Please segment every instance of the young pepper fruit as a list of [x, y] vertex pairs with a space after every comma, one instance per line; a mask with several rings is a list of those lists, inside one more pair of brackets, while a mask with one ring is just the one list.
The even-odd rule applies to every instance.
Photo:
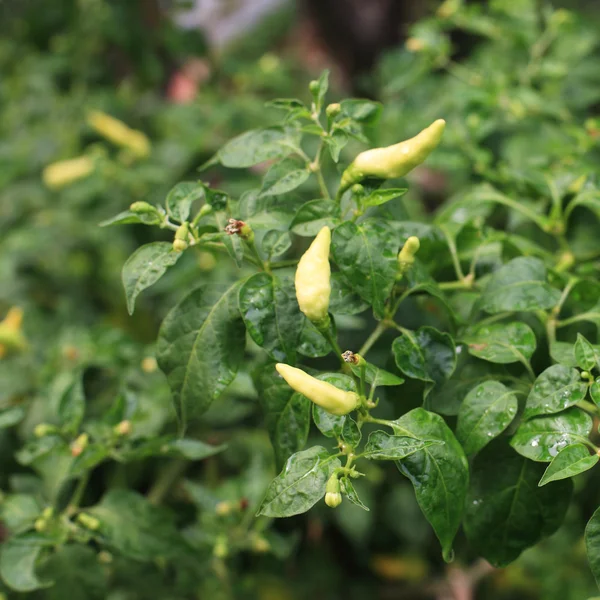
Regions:
[[340, 186], [341, 191], [345, 191], [346, 189], [368, 177], [373, 177], [384, 179], [402, 177], [424, 161], [440, 142], [445, 128], [445, 120], [439, 119], [412, 138], [389, 147], [371, 149], [359, 154], [343, 173]]
[[327, 382], [319, 380], [299, 369], [279, 362], [276, 366], [277, 371], [285, 380], [291, 388], [305, 396], [310, 400], [332, 414], [339, 416], [345, 415], [357, 408], [360, 400], [358, 395], [354, 392], [349, 392], [342, 390]]
[[300, 310], [305, 314], [308, 319], [318, 327], [326, 326], [328, 322], [328, 312], [331, 289], [330, 279], [331, 275], [331, 270], [329, 262], [329, 254], [331, 239], [331, 231], [326, 225], [319, 232], [308, 249], [301, 258], [298, 264], [295, 277], [295, 283], [296, 295]]

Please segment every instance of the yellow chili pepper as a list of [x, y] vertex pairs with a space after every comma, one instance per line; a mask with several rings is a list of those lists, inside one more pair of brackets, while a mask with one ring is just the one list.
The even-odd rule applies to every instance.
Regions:
[[371, 149], [359, 154], [352, 163], [343, 173], [341, 183], [341, 191], [345, 190], [354, 184], [368, 177], [376, 177], [382, 179], [396, 178], [404, 176], [417, 166], [424, 162], [429, 155], [439, 144], [445, 128], [445, 123], [444, 119], [438, 119], [431, 125], [412, 138], [388, 147]]
[[42, 177], [44, 184], [51, 189], [59, 189], [88, 176], [93, 172], [95, 167], [92, 158], [85, 156], [73, 159], [60, 161], [50, 164], [43, 170]]
[[331, 230], [327, 227], [323, 227], [299, 261], [295, 277], [296, 296], [300, 309], [310, 321], [318, 325], [328, 321], [328, 312], [331, 289], [330, 279], [331, 275], [329, 260], [329, 252], [331, 240]]
[[21, 351], [26, 348], [27, 342], [21, 330], [22, 325], [23, 313], [22, 309], [13, 306], [9, 311], [4, 319], [0, 323], [0, 358], [3, 358], [9, 351]]
[[399, 253], [398, 258], [399, 275], [403, 275], [413, 264], [415, 260], [415, 256], [420, 247], [420, 242], [417, 236], [410, 236], [406, 241]]
[[329, 383], [315, 378], [300, 369], [281, 363], [276, 364], [277, 371], [285, 380], [291, 388], [307, 397], [311, 401], [325, 409], [329, 413], [340, 416], [347, 414], [356, 409], [359, 403], [359, 396], [354, 392], [348, 392], [340, 389]]
[[88, 121], [89, 125], [105, 138], [119, 146], [127, 148], [140, 157], [147, 157], [150, 153], [150, 142], [146, 135], [142, 132], [131, 128], [121, 121], [111, 116], [100, 111], [92, 111], [88, 117]]

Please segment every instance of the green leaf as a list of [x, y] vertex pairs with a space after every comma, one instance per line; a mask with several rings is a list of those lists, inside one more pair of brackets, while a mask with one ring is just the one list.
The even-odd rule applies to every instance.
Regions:
[[259, 193], [260, 196], [275, 196], [284, 194], [297, 188], [309, 178], [310, 172], [305, 164], [300, 162], [295, 158], [284, 158], [284, 159], [272, 165], [264, 176], [261, 189]]
[[508, 364], [516, 362], [526, 362], [532, 355], [536, 347], [536, 336], [528, 325], [518, 322], [511, 323], [499, 323], [481, 327], [477, 327], [467, 331], [461, 340], [467, 344], [469, 353], [478, 358], [500, 364]]
[[347, 99], [341, 101], [340, 105], [343, 113], [357, 122], [365, 124], [372, 124], [376, 122], [381, 114], [383, 107], [381, 103], [369, 100], [357, 99]]
[[457, 423], [456, 436], [462, 445], [467, 455], [475, 454], [488, 444], [491, 440], [499, 435], [510, 425], [518, 411], [518, 401], [513, 391], [497, 381], [486, 381], [471, 389], [460, 408]]
[[157, 351], [158, 364], [167, 377], [179, 419], [185, 425], [189, 417], [203, 413], [233, 380], [244, 355], [245, 329], [237, 308], [240, 281], [224, 291], [221, 287], [203, 286], [193, 291], [168, 313], [159, 332]]
[[359, 295], [372, 304], [374, 313], [377, 318], [383, 318], [385, 310], [385, 303], [393, 287], [397, 270], [397, 263], [398, 241], [393, 230], [385, 221], [377, 219], [367, 219], [359, 225], [348, 221], [339, 226], [334, 230], [332, 240], [332, 251], [335, 261], [349, 282]]
[[308, 319], [304, 317], [303, 326], [297, 351], [304, 356], [313, 358], [325, 356], [331, 353], [331, 348], [329, 343], [317, 328]]
[[5, 526], [14, 534], [19, 533], [21, 529], [30, 527], [34, 522], [36, 518], [40, 515], [41, 509], [37, 500], [34, 496], [29, 494], [20, 493], [6, 495], [0, 505], [0, 517]]
[[535, 544], [541, 539], [554, 533], [561, 524], [568, 508], [572, 490], [571, 481], [557, 482], [547, 487], [539, 488], [537, 484], [543, 472], [543, 466], [521, 457], [501, 440], [495, 440], [475, 458], [472, 471], [472, 483], [468, 495], [464, 526], [465, 532], [472, 547], [495, 567], [504, 567], [513, 561], [526, 549]]
[[545, 462], [551, 462], [563, 448], [576, 443], [585, 443], [592, 427], [592, 419], [588, 414], [576, 407], [572, 407], [557, 415], [536, 417], [522, 422], [512, 438], [510, 444], [518, 453], [534, 461]]
[[303, 317], [299, 310], [295, 295], [295, 291], [291, 282], [286, 282], [276, 275], [261, 272], [252, 276], [240, 287], [239, 296], [239, 307], [250, 337], [270, 355], [275, 361], [296, 364], [296, 350], [303, 325]]
[[370, 510], [360, 499], [350, 478], [346, 477], [342, 477], [340, 480], [340, 487], [341, 491], [349, 500], [352, 503], [366, 511]]
[[274, 257], [280, 256], [289, 250], [292, 244], [289, 233], [285, 231], [269, 230], [264, 235], [261, 242], [261, 247], [268, 260], [270, 260]]
[[429, 440], [424, 440], [402, 435], [390, 435], [383, 431], [375, 431], [370, 434], [364, 450], [361, 454], [364, 458], [371, 460], [398, 460], [403, 459], [434, 444], [441, 444], [445, 443], [435, 439]]
[[550, 414], [560, 412], [584, 399], [587, 391], [587, 385], [581, 379], [577, 370], [561, 365], [553, 365], [541, 373], [536, 380], [527, 399], [524, 415], [525, 419], [544, 414]]
[[297, 144], [297, 138], [288, 131], [278, 128], [250, 130], [232, 139], [220, 149], [216, 156], [223, 166], [231, 168], [247, 168], [262, 162], [283, 157], [289, 155]]
[[72, 382], [63, 393], [58, 404], [57, 412], [62, 426], [73, 435], [78, 431], [84, 416], [85, 408], [85, 399], [83, 385], [82, 373], [80, 372], [75, 374]]
[[[550, 354], [555, 361], [569, 367], [577, 367], [578, 365], [574, 352], [574, 344], [563, 342], [552, 342], [550, 350]], [[600, 345], [593, 345], [596, 355], [600, 356]]]
[[[402, 378], [394, 374], [379, 368], [377, 366], [367, 362], [365, 370], [365, 381], [375, 387], [384, 386], [395, 386], [403, 384], [405, 380]], [[355, 375], [360, 376], [361, 372], [361, 368], [355, 364], [350, 364], [351, 369]]]
[[133, 491], [125, 489], [112, 489], [104, 495], [100, 503], [85, 511], [100, 521], [99, 529], [94, 532], [104, 543], [126, 557], [142, 561], [151, 561], [161, 558], [173, 558], [177, 556], [183, 556], [190, 551], [182, 536], [176, 529], [172, 513], [165, 509], [151, 505], [145, 497]]
[[588, 562], [597, 584], [600, 588], [600, 507], [594, 513], [585, 528], [585, 539]]
[[134, 312], [135, 301], [140, 292], [154, 284], [163, 276], [167, 269], [175, 264], [182, 254], [173, 250], [171, 242], [153, 242], [140, 247], [128, 258], [123, 267], [122, 274], [122, 280], [125, 291], [128, 311], [130, 315]]
[[264, 499], [256, 516], [263, 515], [269, 517], [287, 517], [306, 512], [324, 496], [326, 483], [333, 471], [341, 466], [339, 459], [329, 455], [328, 451], [319, 445], [297, 453], [289, 458], [283, 470], [271, 483], [268, 488]]
[[322, 138], [328, 148], [333, 161], [338, 164], [341, 151], [347, 144], [349, 140], [348, 134], [342, 129], [338, 128], [334, 126], [333, 130], [329, 134]]
[[264, 367], [256, 377], [259, 402], [265, 415], [266, 424], [274, 451], [276, 460], [277, 468], [281, 469], [289, 457], [302, 449], [305, 445], [308, 437], [310, 425], [310, 410], [312, 402], [299, 393], [294, 393], [287, 383], [279, 376], [272, 364]]
[[600, 458], [596, 453], [590, 454], [588, 447], [582, 444], [573, 444], [562, 449], [548, 466], [541, 479], [538, 485], [543, 486], [548, 483], [572, 477], [590, 469], [597, 463]]
[[593, 401], [596, 405], [600, 406], [600, 380], [596, 379], [590, 386], [590, 396]]
[[539, 259], [531, 257], [519, 257], [510, 261], [492, 275], [482, 295], [481, 302], [481, 308], [489, 313], [496, 313], [508, 311], [532, 311], [548, 309], [553, 307], [558, 303], [560, 296], [560, 291], [550, 286], [546, 281], [546, 269], [543, 262]]
[[3, 429], [14, 426], [22, 421], [25, 415], [25, 411], [24, 407], [20, 406], [14, 406], [0, 411], [0, 429]]
[[349, 315], [354, 315], [363, 312], [368, 309], [369, 304], [358, 295], [350, 286], [344, 277], [340, 272], [334, 272], [331, 276], [331, 290], [329, 310], [332, 314]]
[[329, 87], [329, 70], [325, 69], [321, 74], [317, 82], [316, 90], [311, 90], [311, 94], [313, 98], [316, 108], [316, 112], [319, 114], [323, 106], [323, 103]]
[[205, 196], [205, 189], [203, 185], [197, 182], [180, 182], [173, 187], [168, 194], [166, 200], [166, 205], [167, 213], [175, 220], [182, 223], [188, 219], [193, 202], [202, 198]]
[[110, 218], [99, 223], [99, 227], [106, 227], [115, 225], [130, 224], [135, 224], [156, 225], [160, 223], [161, 219], [157, 213], [149, 213], [145, 214], [135, 213], [129, 210], [120, 213], [111, 218]]
[[51, 544], [46, 539], [35, 533], [26, 533], [22, 535], [12, 537], [3, 543], [0, 552], [0, 575], [5, 584], [12, 589], [19, 592], [29, 592], [52, 585], [52, 583], [40, 580], [36, 574], [36, 565], [43, 548]]
[[379, 206], [404, 195], [408, 190], [408, 188], [400, 188], [396, 189], [377, 189], [360, 199], [361, 204], [366, 207], [375, 206]]
[[291, 225], [291, 230], [298, 235], [308, 237], [314, 237], [324, 226], [335, 227], [340, 221], [340, 215], [339, 204], [333, 200], [317, 199], [308, 202], [302, 205], [296, 214]]
[[413, 333], [405, 332], [393, 341], [392, 348], [396, 364], [400, 370], [408, 377], [426, 382], [425, 397], [434, 386], [442, 383], [452, 375], [456, 365], [456, 354], [454, 342], [449, 334], [440, 332], [432, 327], [425, 326]]
[[444, 421], [440, 416], [417, 407], [393, 422], [396, 435], [411, 435], [418, 439], [440, 442], [428, 446], [398, 462], [398, 469], [409, 479], [413, 485], [418, 503], [423, 513], [433, 528], [441, 544], [444, 559], [448, 561], [452, 559], [452, 544], [462, 518], [469, 479], [468, 463], [462, 447]]
[[598, 365], [598, 358], [593, 346], [585, 337], [578, 333], [577, 336], [577, 340], [574, 347], [574, 355], [578, 366], [583, 370], [589, 371]]

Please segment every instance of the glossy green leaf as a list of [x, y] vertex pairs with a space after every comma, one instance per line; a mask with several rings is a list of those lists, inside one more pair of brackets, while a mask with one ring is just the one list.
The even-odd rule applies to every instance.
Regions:
[[499, 323], [481, 327], [477, 327], [467, 331], [461, 341], [466, 343], [470, 354], [493, 363], [506, 364], [526, 361], [531, 357], [536, 347], [536, 336], [528, 325], [518, 322], [512, 323]]
[[[319, 406], [313, 403], [313, 417], [315, 424], [322, 434], [330, 438], [336, 438], [340, 439], [344, 438], [344, 433], [346, 421], [350, 418], [346, 415], [338, 416], [330, 413]], [[356, 386], [354, 381], [350, 376], [340, 373], [322, 373], [317, 376], [318, 379], [326, 381], [337, 387], [346, 391], [356, 391]]]
[[36, 566], [43, 548], [51, 544], [41, 536], [32, 532], [13, 537], [3, 543], [0, 552], [0, 575], [5, 584], [15, 591], [22, 592], [29, 592], [49, 586], [51, 582], [40, 580], [36, 573]]
[[426, 326], [412, 333], [405, 332], [393, 341], [392, 348], [396, 364], [400, 370], [409, 377], [427, 382], [425, 393], [426, 396], [435, 385], [439, 385], [450, 377], [455, 369], [456, 361], [456, 353], [454, 343], [450, 335], [446, 333], [442, 333], [432, 327]]
[[215, 158], [224, 166], [231, 168], [246, 168], [268, 160], [277, 159], [291, 154], [297, 142], [295, 137], [291, 133], [279, 128], [257, 129], [246, 132], [232, 139], [219, 150]]
[[41, 509], [38, 501], [33, 495], [21, 493], [16, 494], [9, 494], [5, 496], [0, 507], [0, 517], [5, 525], [13, 534], [18, 533], [24, 528], [26, 529], [31, 527], [35, 520], [41, 514]]
[[376, 189], [360, 199], [361, 204], [366, 207], [375, 206], [379, 206], [404, 195], [408, 190], [408, 188], [397, 188], [393, 189]]
[[[575, 356], [575, 348], [574, 344], [563, 342], [555, 342], [551, 344], [550, 353], [554, 360], [559, 363], [569, 367], [579, 367]], [[600, 356], [600, 345], [592, 345], [595, 351], [597, 356]]]
[[167, 213], [175, 220], [182, 223], [186, 221], [189, 217], [192, 204], [197, 200], [202, 199], [205, 195], [205, 189], [203, 185], [197, 182], [180, 182], [173, 187], [168, 194], [166, 200], [166, 205]]
[[347, 477], [341, 477], [340, 480], [340, 487], [341, 491], [348, 499], [351, 503], [361, 508], [366, 511], [370, 510], [360, 499], [355, 489], [351, 479]]
[[341, 105], [342, 112], [354, 120], [364, 124], [372, 124], [377, 121], [382, 111], [383, 107], [381, 103], [363, 99], [347, 99], [341, 101], [340, 106]]
[[310, 410], [313, 403], [302, 395], [294, 392], [283, 379], [276, 372], [273, 365], [266, 365], [257, 376], [257, 386], [259, 402], [265, 416], [266, 424], [274, 451], [278, 469], [281, 469], [289, 457], [303, 448], [307, 441], [310, 424]]
[[285, 158], [270, 167], [263, 179], [262, 185], [259, 196], [275, 196], [287, 193], [297, 188], [309, 178], [310, 172], [305, 164], [294, 158]]
[[320, 446], [315, 446], [309, 449], [296, 453], [289, 458], [283, 470], [270, 484], [257, 514], [269, 517], [287, 517], [306, 512], [324, 496], [326, 483], [335, 469], [341, 466], [339, 459], [331, 456], [327, 450]]
[[361, 455], [365, 458], [372, 460], [398, 460], [403, 459], [434, 444], [443, 444], [444, 442], [434, 439], [428, 440], [418, 439], [414, 437], [399, 435], [390, 435], [383, 431], [375, 431], [370, 434], [364, 449]]
[[385, 221], [377, 219], [367, 219], [359, 225], [352, 222], [345, 222], [334, 230], [332, 240], [332, 252], [335, 260], [348, 281], [360, 296], [372, 304], [375, 316], [379, 318], [383, 317], [385, 308], [385, 302], [389, 295], [394, 284], [397, 267], [398, 242], [393, 230]]
[[111, 218], [105, 220], [99, 223], [99, 227], [106, 227], [115, 225], [132, 224], [158, 225], [161, 221], [159, 214], [154, 212], [150, 213], [136, 213], [129, 210], [120, 213]]
[[171, 310], [163, 322], [158, 336], [157, 359], [161, 370], [165, 373], [173, 394], [174, 403], [181, 422], [185, 424], [190, 417], [203, 413], [233, 380], [244, 355], [245, 337], [244, 325], [238, 310], [239, 282], [224, 291], [221, 287], [203, 286], [193, 291]]
[[349, 136], [343, 129], [339, 128], [334, 125], [334, 126], [330, 134], [322, 138], [329, 150], [332, 159], [335, 163], [339, 162], [340, 154], [349, 141]]
[[317, 199], [308, 202], [302, 205], [296, 214], [292, 222], [291, 227], [292, 231], [298, 235], [302, 236], [313, 237], [325, 226], [334, 227], [340, 222], [340, 214], [339, 203], [331, 200]]
[[99, 529], [94, 532], [104, 543], [124, 556], [135, 560], [150, 561], [162, 558], [172, 558], [185, 555], [190, 549], [175, 526], [173, 513], [149, 503], [145, 497], [133, 491], [125, 489], [112, 489], [104, 495], [100, 503], [85, 511], [99, 520]]
[[590, 454], [589, 448], [583, 444], [574, 444], [563, 448], [552, 461], [544, 473], [538, 485], [543, 486], [553, 481], [557, 481], [575, 476], [594, 467], [600, 458], [596, 453]]
[[513, 391], [498, 381], [486, 381], [475, 386], [467, 395], [459, 410], [456, 434], [457, 438], [468, 455], [477, 453], [493, 439], [499, 435], [510, 425], [518, 411], [518, 401]]
[[163, 276], [167, 269], [175, 264], [182, 254], [173, 250], [171, 242], [153, 242], [140, 247], [128, 258], [123, 267], [122, 274], [122, 282], [124, 287], [129, 315], [133, 314], [136, 299], [140, 292], [154, 284]]
[[420, 440], [433, 441], [437, 442], [397, 462], [398, 468], [413, 484], [417, 500], [424, 515], [432, 526], [441, 544], [445, 560], [452, 560], [452, 544], [462, 518], [469, 479], [468, 463], [462, 447], [444, 421], [440, 416], [417, 407], [395, 421], [393, 426], [396, 435], [412, 436]]
[[596, 379], [590, 386], [589, 390], [591, 399], [593, 400], [596, 405], [600, 406], [600, 380]]
[[576, 342], [574, 346], [574, 355], [578, 366], [584, 370], [589, 371], [598, 365], [598, 357], [593, 346], [585, 337], [578, 333]]
[[543, 466], [530, 461], [518, 455], [502, 440], [495, 440], [475, 458], [472, 471], [472, 481], [467, 500], [464, 528], [470, 544], [479, 554], [496, 567], [504, 567], [516, 559], [523, 551], [554, 532], [562, 523], [570, 501], [572, 486], [571, 481], [562, 481], [540, 488], [537, 484], [544, 470]]
[[[367, 362], [365, 369], [365, 381], [369, 384], [375, 387], [384, 386], [395, 386], [402, 385], [406, 381], [402, 378], [396, 375]], [[361, 368], [354, 364], [350, 364], [350, 367], [355, 375], [360, 377], [361, 373]]]
[[496, 313], [508, 311], [532, 311], [548, 309], [553, 307], [557, 304], [560, 297], [560, 291], [550, 286], [546, 280], [546, 269], [543, 262], [539, 259], [531, 257], [519, 257], [510, 261], [493, 274], [483, 292], [481, 300], [481, 308], [489, 313]]
[[270, 260], [274, 257], [280, 256], [289, 250], [292, 244], [289, 233], [285, 231], [269, 230], [263, 237], [261, 243], [261, 247], [268, 260]]
[[363, 312], [369, 308], [369, 304], [358, 295], [350, 286], [344, 277], [340, 272], [334, 272], [331, 276], [331, 289], [329, 311], [334, 314], [351, 315]]
[[577, 370], [561, 365], [552, 365], [540, 374], [534, 383], [526, 403], [524, 418], [528, 419], [537, 415], [557, 413], [583, 400], [586, 394], [587, 386], [581, 379]]
[[296, 351], [304, 356], [313, 358], [325, 356], [331, 353], [331, 348], [329, 343], [318, 329], [308, 319], [304, 317], [302, 330], [300, 336], [299, 344]]
[[239, 291], [239, 307], [247, 330], [251, 338], [268, 353], [270, 357], [279, 362], [295, 364], [296, 360], [296, 350], [303, 325], [303, 317], [299, 310], [292, 282], [264, 272], [260, 272], [252, 276], [243, 283]]
[[545, 462], [551, 462], [563, 448], [575, 443], [585, 443], [592, 427], [592, 419], [588, 414], [576, 407], [572, 407], [557, 415], [536, 417], [522, 422], [512, 438], [510, 444], [518, 453], [534, 461]]
[[593, 575], [599, 588], [600, 588], [600, 507], [593, 514], [586, 526], [585, 531], [585, 539], [588, 562]]

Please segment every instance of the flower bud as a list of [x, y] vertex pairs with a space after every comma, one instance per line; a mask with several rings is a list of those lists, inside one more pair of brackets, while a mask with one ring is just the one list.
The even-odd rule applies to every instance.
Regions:
[[90, 515], [86, 513], [79, 513], [77, 516], [77, 520], [81, 525], [90, 530], [95, 531], [99, 529], [101, 524], [97, 518]]
[[233, 219], [229, 219], [228, 224], [225, 228], [225, 232], [229, 235], [233, 235], [236, 234], [246, 241], [251, 242], [254, 240], [254, 233], [250, 225], [243, 221], [231, 218]]
[[228, 547], [227, 538], [223, 535], [219, 535], [216, 540], [215, 544], [213, 548], [213, 555], [217, 558], [226, 558], [229, 552]]
[[155, 358], [151, 356], [146, 356], [141, 362], [141, 366], [142, 370], [146, 373], [151, 373], [155, 372], [158, 368], [157, 362]]
[[130, 434], [132, 430], [132, 426], [131, 421], [127, 420], [123, 420], [114, 427], [114, 431], [117, 435], [121, 436], [125, 436]]
[[331, 119], [336, 117], [341, 111], [341, 105], [338, 103], [332, 103], [327, 106], [326, 111], [326, 116]]
[[388, 147], [371, 149], [359, 154], [348, 168], [343, 173], [341, 183], [341, 190], [344, 191], [352, 185], [368, 177], [373, 177], [384, 179], [402, 177], [421, 164], [440, 143], [445, 127], [444, 119], [438, 119], [431, 125], [412, 138]]
[[138, 214], [147, 214], [156, 213], [157, 209], [153, 206], [147, 202], [143, 201], [137, 201], [132, 203], [129, 208], [131, 212]]
[[316, 95], [319, 91], [319, 82], [316, 80], [311, 80], [309, 84], [309, 90], [311, 94]]
[[44, 184], [51, 189], [59, 189], [88, 176], [93, 172], [95, 167], [92, 158], [85, 156], [78, 158], [56, 162], [49, 165], [43, 170], [42, 177]]
[[46, 436], [57, 432], [58, 430], [56, 426], [45, 423], [39, 423], [34, 429], [34, 437], [41, 438]]
[[189, 225], [186, 221], [183, 224], [179, 226], [175, 234], [175, 238], [176, 240], [180, 240], [187, 241], [189, 232]]
[[327, 482], [326, 487], [325, 502], [330, 508], [335, 508], [341, 504], [342, 500], [342, 496], [340, 490], [340, 485], [337, 473], [334, 473]]
[[298, 264], [295, 277], [295, 285], [296, 295], [300, 310], [304, 313], [309, 320], [318, 326], [328, 322], [328, 312], [331, 289], [330, 279], [331, 275], [329, 260], [329, 254], [331, 239], [331, 233], [329, 227], [323, 227], [318, 234], [308, 249], [301, 258]]
[[281, 363], [276, 364], [277, 371], [285, 380], [291, 388], [307, 397], [311, 401], [320, 406], [328, 412], [339, 416], [347, 414], [356, 409], [360, 400], [358, 395], [354, 392], [348, 392], [340, 389], [329, 383], [315, 378], [300, 369]]
[[417, 253], [420, 247], [420, 242], [417, 236], [412, 236], [407, 239], [398, 256], [398, 262], [400, 274], [404, 273], [411, 267], [414, 262], [416, 253]]
[[71, 453], [73, 457], [76, 457], [82, 454], [82, 453], [87, 447], [89, 442], [89, 438], [87, 434], [83, 433], [77, 437], [74, 441], [71, 446]]

